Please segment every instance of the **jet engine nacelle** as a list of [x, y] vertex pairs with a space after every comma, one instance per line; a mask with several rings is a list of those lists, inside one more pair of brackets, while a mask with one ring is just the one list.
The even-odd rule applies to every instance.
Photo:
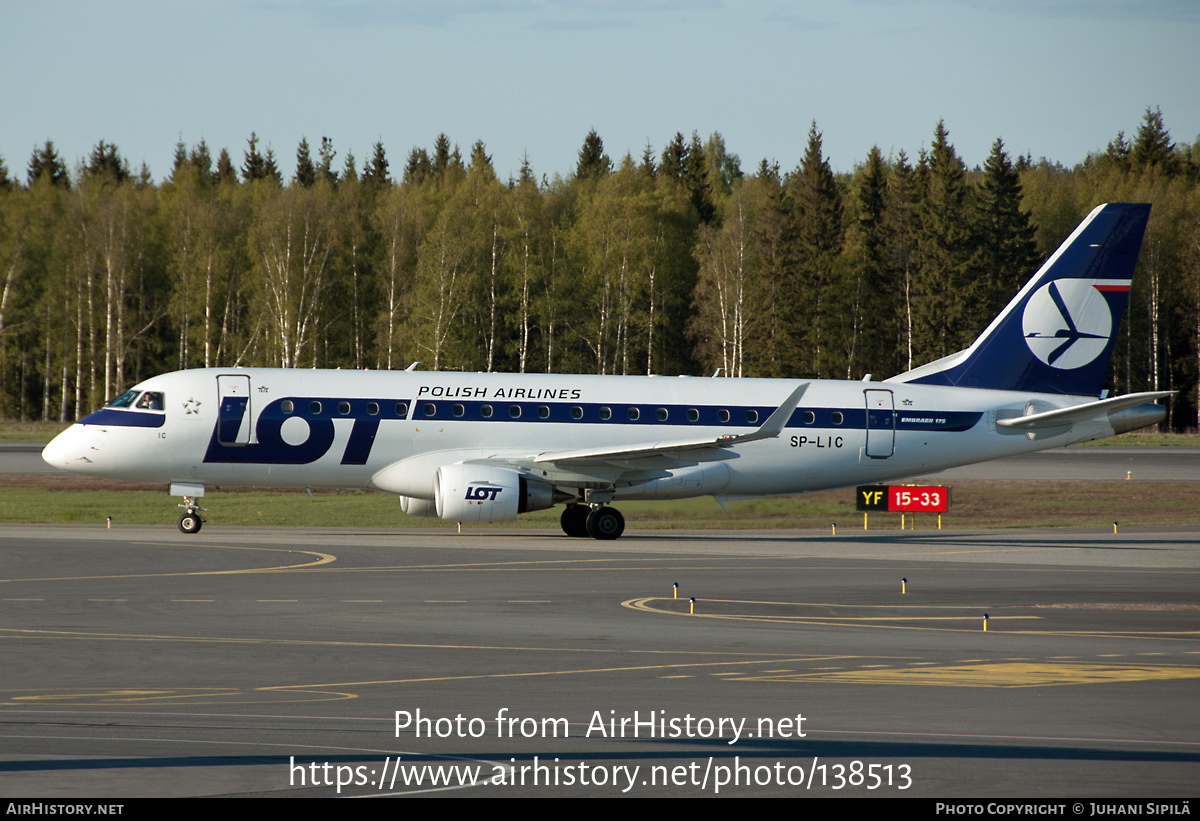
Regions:
[[514, 520], [519, 513], [548, 508], [554, 504], [555, 496], [553, 489], [549, 484], [527, 479], [514, 470], [480, 465], [456, 464], [439, 467], [435, 483], [435, 506], [437, 515], [445, 520], [468, 523], [488, 523]]
[[401, 495], [399, 498], [402, 511], [406, 514], [413, 516], [433, 518], [437, 517], [437, 512], [435, 502], [431, 500]]

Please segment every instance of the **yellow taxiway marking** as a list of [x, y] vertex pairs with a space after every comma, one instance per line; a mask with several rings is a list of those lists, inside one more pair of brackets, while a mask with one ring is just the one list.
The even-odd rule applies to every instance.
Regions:
[[[855, 605], [802, 602], [762, 602], [712, 599], [698, 599], [695, 606], [699, 612], [692, 613], [682, 607], [688, 602], [666, 597], [642, 597], [621, 602], [623, 607], [659, 615], [696, 619], [717, 619], [747, 622], [834, 627], [873, 627], [877, 629], [976, 632], [986, 606]], [[728, 612], [706, 612], [706, 605], [750, 605], [805, 608], [850, 608], [860, 610], [902, 610], [909, 607], [925, 610], [947, 609], [970, 610], [974, 615], [947, 616], [889, 615], [834, 615], [815, 613], [810, 615], [774, 613]], [[1200, 631], [1108, 630], [1049, 629], [1043, 630], [1017, 630], [1010, 628], [1003, 631], [1008, 635], [1044, 635], [1125, 638], [1129, 637], [1168, 640], [1193, 639], [1200, 635]], [[992, 614], [989, 623], [1010, 622], [1026, 620], [1043, 621], [1045, 616]], [[952, 626], [945, 622], [964, 622], [965, 626]]]
[[1124, 682], [1200, 678], [1200, 668], [1140, 665], [1094, 664], [1083, 663], [1073, 664], [970, 663], [938, 667], [845, 670], [840, 672], [802, 673], [784, 676], [758, 675], [745, 676], [735, 680], [763, 682], [828, 682], [866, 684], [916, 685], [986, 688], [1019, 688]]
[[[164, 642], [296, 646], [455, 650], [522, 651], [557, 654], [570, 653], [609, 655], [648, 655], [715, 656], [727, 659], [749, 657], [761, 662], [786, 663], [797, 660], [794, 655], [781, 653], [638, 649], [631, 650], [553, 646], [549, 647], [471, 644], [443, 644], [404, 642], [342, 641], [307, 639], [283, 639], [264, 637], [185, 636], [175, 635], [99, 632], [0, 627], [0, 639], [27, 638], [102, 641]], [[819, 660], [827, 658], [857, 658], [857, 656], [813, 656], [804, 660]]]
[[0, 600], [1, 601], [10, 601], [14, 602], [25, 601], [45, 601], [45, 598], [4, 598]]
[[[563, 676], [629, 672], [651, 672], [657, 670], [676, 670], [693, 668], [742, 666], [788, 662], [798, 663], [836, 658], [856, 658], [851, 656], [833, 656], [829, 657], [804, 657], [761, 659], [741, 661], [730, 661], [690, 662], [559, 670], [546, 670], [508, 673], [485, 673], [481, 674], [341, 682], [317, 683], [256, 688], [265, 691], [298, 688], [308, 690], [329, 687], [342, 688], [465, 680], [515, 678], [532, 678], [548, 676]], [[737, 675], [734, 673], [718, 673], [717, 675]]]
[[[780, 662], [801, 663], [821, 659], [817, 657], [767, 658], [738, 661], [723, 660], [557, 670], [538, 670], [522, 672], [426, 677], [421, 678], [307, 683], [266, 686], [246, 689], [224, 688], [118, 688], [0, 691], [0, 706], [23, 706], [52, 703], [58, 706], [87, 704], [142, 703], [163, 704], [178, 700], [191, 704], [215, 703], [219, 704], [272, 703], [304, 701], [343, 700], [358, 698], [358, 694], [349, 690], [373, 686], [483, 679], [528, 678], [635, 672], [671, 671], [692, 669], [702, 673], [702, 668], [775, 664]], [[688, 674], [676, 673], [667, 677], [693, 677]]]
[[20, 694], [0, 693], [0, 704], [7, 706], [44, 706], [155, 705], [186, 703], [190, 705], [207, 704], [249, 704], [315, 702], [355, 699], [358, 695], [324, 689], [280, 688], [276, 694], [265, 697], [256, 691], [222, 687], [208, 688], [130, 688], [115, 688], [44, 690], [26, 691]]
[[[317, 567], [337, 561], [336, 555], [309, 550], [217, 545], [196, 545], [203, 548], [231, 550], [260, 551], [274, 553], [298, 554], [317, 557], [315, 560], [297, 564], [241, 569], [202, 571], [191, 571], [164, 573], [122, 574], [0, 579], [0, 583], [21, 583], [51, 581], [100, 580], [183, 577], [266, 573]], [[179, 548], [178, 544], [169, 544], [165, 546]], [[135, 543], [141, 545], [153, 545], [157, 543]]]

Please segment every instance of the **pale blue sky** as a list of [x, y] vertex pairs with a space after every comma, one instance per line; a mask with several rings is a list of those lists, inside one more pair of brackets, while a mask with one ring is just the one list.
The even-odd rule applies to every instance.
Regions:
[[1147, 106], [1160, 106], [1174, 140], [1194, 141], [1200, 133], [1200, 3], [1193, 0], [815, 0], [811, 2], [688, 0], [441, 0], [212, 0], [203, 4], [123, 0], [0, 0], [1, 156], [22, 180], [32, 148], [51, 138], [71, 165], [102, 138], [115, 143], [135, 167], [145, 160], [157, 180], [169, 171], [174, 143], [207, 140], [213, 154], [227, 146], [239, 166], [251, 130], [273, 149], [289, 176], [301, 136], [315, 148], [323, 135], [333, 139], [340, 164], [349, 147], [361, 163], [374, 141], [382, 138], [395, 174], [414, 145], [428, 146], [443, 131], [466, 152], [483, 138], [502, 178], [516, 172], [526, 151], [537, 175], [570, 174], [587, 130], [595, 127], [613, 159], [651, 143], [657, 155], [675, 132], [721, 132], [748, 172], [765, 156], [791, 170], [802, 154], [809, 125], [815, 118], [834, 169], [848, 172], [877, 143], [886, 154], [903, 149], [914, 158], [943, 118], [958, 151], [970, 165], [981, 163], [998, 135], [1011, 151], [1073, 164], [1123, 131], [1133, 134]]

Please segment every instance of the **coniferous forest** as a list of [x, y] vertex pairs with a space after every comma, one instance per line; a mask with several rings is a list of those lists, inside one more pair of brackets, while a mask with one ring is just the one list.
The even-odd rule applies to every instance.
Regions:
[[169, 176], [157, 183], [102, 139], [80, 165], [69, 169], [50, 141], [32, 151], [24, 176], [0, 162], [0, 417], [70, 421], [94, 409], [142, 378], [181, 368], [253, 366], [389, 369], [411, 364], [440, 370], [705, 375], [882, 379], [967, 346], [1093, 206], [1108, 201], [1151, 202], [1153, 209], [1109, 377], [1111, 391], [1177, 390], [1166, 425], [1177, 430], [1197, 428], [1200, 359], [1200, 143], [1173, 142], [1160, 111], [1148, 109], [1142, 121], [1072, 167], [1008, 154], [998, 138], [982, 168], [965, 168], [942, 122], [915, 156], [870, 151], [849, 175], [832, 172], [815, 122], [796, 168], [765, 161], [746, 168], [720, 137], [676, 134], [662, 150], [612, 160], [596, 132], [586, 135], [569, 178], [539, 176], [527, 158], [516, 178], [498, 179], [483, 141], [464, 152], [445, 135], [396, 163], [378, 142], [367, 157], [341, 156], [329, 139], [297, 146], [294, 177], [284, 180], [276, 156], [253, 133], [237, 153], [179, 142]]

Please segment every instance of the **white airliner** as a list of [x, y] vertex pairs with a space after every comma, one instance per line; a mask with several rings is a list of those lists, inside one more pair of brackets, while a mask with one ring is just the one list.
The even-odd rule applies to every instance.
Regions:
[[1166, 410], [1153, 402], [1169, 392], [1140, 393], [1109, 399], [1102, 388], [1150, 208], [1140, 204], [1107, 204], [1095, 209], [968, 349], [881, 382], [564, 375], [217, 368], [171, 373], [146, 380], [56, 437], [42, 453], [49, 464], [87, 475], [170, 484], [170, 494], [185, 497], [179, 527], [190, 534], [201, 528], [199, 499], [209, 485], [364, 488], [398, 494], [405, 513], [471, 523], [500, 522], [565, 502], [561, 523], [565, 534], [615, 540], [624, 531], [624, 518], [610, 503], [628, 499], [672, 499], [710, 495], [720, 501], [868, 484], [1112, 435], [1160, 421]]

